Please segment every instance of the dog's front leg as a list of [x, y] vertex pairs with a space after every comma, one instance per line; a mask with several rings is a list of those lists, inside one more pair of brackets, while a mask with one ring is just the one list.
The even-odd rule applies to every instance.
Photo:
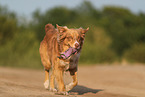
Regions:
[[45, 70], [45, 77], [44, 86], [47, 90], [49, 87], [49, 70]]
[[57, 66], [55, 72], [55, 76], [57, 81], [58, 87], [58, 93], [56, 94], [67, 95], [69, 94], [66, 92], [64, 83], [63, 78], [63, 71], [64, 73], [63, 68]]
[[55, 70], [56, 69], [52, 68], [52, 73], [50, 79], [50, 91], [57, 92], [57, 90], [56, 90], [54, 85], [55, 77]]
[[69, 91], [73, 88], [78, 84], [77, 75], [77, 71], [70, 71], [71, 77], [72, 75], [73, 82], [69, 83], [71, 84], [66, 85], [66, 91]]

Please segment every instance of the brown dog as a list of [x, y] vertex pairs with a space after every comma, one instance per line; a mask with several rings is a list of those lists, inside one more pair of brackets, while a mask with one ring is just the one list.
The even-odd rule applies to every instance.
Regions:
[[[65, 94], [67, 94], [67, 92], [77, 85], [77, 67], [78, 61], [83, 44], [85, 36], [85, 34], [89, 29], [90, 28], [85, 29], [79, 28], [81, 29], [68, 29], [66, 26], [62, 27], [57, 25], [57, 29], [56, 30], [52, 24], [47, 24], [45, 27], [45, 32], [46, 34], [40, 45], [39, 51], [40, 53], [42, 63], [45, 69], [45, 80], [44, 84], [45, 88], [49, 89], [52, 91], [57, 91], [54, 86], [54, 79], [56, 78], [58, 86], [58, 93]], [[68, 85], [65, 86], [63, 80], [63, 72], [65, 71], [69, 71], [71, 76], [72, 76], [73, 82], [72, 82]], [[50, 77], [50, 82], [49, 81], [49, 71], [52, 67], [52, 73]], [[48, 84], [50, 83], [50, 85]]]

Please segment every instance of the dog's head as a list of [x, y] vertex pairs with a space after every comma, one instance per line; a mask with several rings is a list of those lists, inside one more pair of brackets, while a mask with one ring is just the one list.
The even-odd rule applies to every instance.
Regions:
[[58, 33], [58, 40], [61, 46], [62, 52], [66, 51], [67, 49], [71, 47], [76, 49], [79, 50], [81, 49], [84, 41], [86, 32], [90, 29], [89, 28], [85, 29], [80, 28], [78, 29], [70, 29], [65, 26], [63, 27], [57, 25]]

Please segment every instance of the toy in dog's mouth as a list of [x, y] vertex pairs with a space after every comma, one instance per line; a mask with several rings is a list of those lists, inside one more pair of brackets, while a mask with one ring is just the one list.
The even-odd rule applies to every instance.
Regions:
[[77, 49], [75, 48], [69, 47], [71, 48], [68, 48], [65, 52], [61, 53], [59, 57], [57, 58], [62, 59], [67, 59], [72, 55], [78, 54], [77, 53]]

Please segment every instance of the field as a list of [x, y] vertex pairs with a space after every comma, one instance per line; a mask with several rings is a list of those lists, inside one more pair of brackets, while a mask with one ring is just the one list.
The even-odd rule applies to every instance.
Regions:
[[[79, 84], [74, 89], [69, 92], [69, 96], [72, 97], [145, 97], [145, 70], [145, 66], [121, 66], [115, 65], [117, 66], [80, 66], [78, 75], [79, 74], [78, 78], [79, 80]], [[8, 68], [0, 67], [0, 97], [55, 97], [66, 97], [62, 95], [55, 95], [54, 93], [50, 92], [47, 90], [45, 90], [43, 86], [44, 74], [43, 70], [20, 69], [13, 68]], [[71, 81], [68, 73], [64, 73], [65, 79], [65, 83], [67, 83]]]

